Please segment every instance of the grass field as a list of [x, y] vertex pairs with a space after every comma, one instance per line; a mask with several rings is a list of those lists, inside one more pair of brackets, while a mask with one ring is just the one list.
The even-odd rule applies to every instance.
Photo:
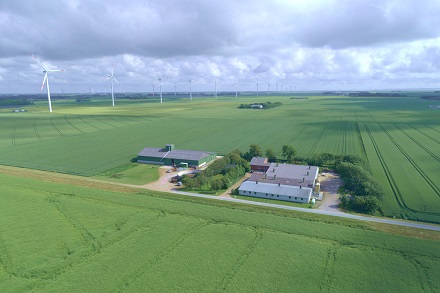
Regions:
[[[36, 171], [0, 168], [0, 292], [7, 292], [194, 292], [391, 292], [438, 292], [440, 288], [440, 235], [436, 232], [429, 232], [435, 240], [399, 236], [375, 230], [370, 224], [315, 215], [305, 215], [289, 211], [277, 211], [266, 208], [249, 207], [169, 195], [91, 182], [90, 180]], [[103, 187], [115, 190], [103, 190], [97, 187]]]
[[[387, 216], [440, 223], [440, 127], [439, 110], [428, 109], [428, 105], [440, 103], [419, 99], [421, 93], [408, 93], [409, 97], [373, 97], [321, 96], [308, 94], [308, 99], [290, 99], [291, 96], [267, 97], [214, 98], [167, 101], [163, 104], [137, 101], [118, 101], [117, 107], [107, 107], [103, 101], [92, 102], [83, 106], [71, 101], [54, 101], [54, 114], [47, 113], [46, 103], [39, 102], [25, 113], [11, 113], [4, 108], [0, 114], [0, 164], [89, 176], [93, 176], [126, 164], [144, 147], [160, 147], [173, 142], [177, 148], [212, 151], [223, 155], [236, 148], [246, 151], [251, 143], [259, 144], [263, 149], [272, 148], [280, 157], [282, 144], [294, 144], [300, 156], [309, 156], [321, 152], [362, 155], [367, 158], [374, 176], [383, 186], [386, 192], [381, 208], [382, 213]], [[240, 104], [267, 100], [283, 102], [283, 106], [268, 110], [236, 109]]]

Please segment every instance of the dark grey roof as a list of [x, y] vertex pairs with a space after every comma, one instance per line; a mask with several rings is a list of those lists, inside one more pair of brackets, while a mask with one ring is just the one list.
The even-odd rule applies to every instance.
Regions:
[[256, 184], [255, 182], [246, 181], [241, 184], [238, 190], [245, 191], [257, 192], [261, 193], [274, 194], [288, 196], [300, 197], [305, 198], [310, 198], [313, 189], [304, 187], [302, 188], [295, 186], [282, 185], [265, 183], [260, 183]]
[[290, 178], [285, 178], [274, 176], [269, 176], [265, 173], [261, 172], [254, 172], [248, 180], [249, 181], [256, 182], [256, 181], [264, 183], [278, 184], [294, 186], [300, 186], [304, 187], [308, 186], [309, 187], [313, 187], [314, 181], [306, 180], [302, 181], [304, 180], [297, 178], [294, 179]]
[[272, 164], [267, 162], [267, 158], [261, 157], [253, 157], [251, 160], [250, 165], [268, 166], [271, 166], [269, 165]]
[[297, 165], [291, 164], [284, 164], [272, 163], [266, 173], [268, 177], [274, 177], [275, 174], [277, 178], [297, 179], [302, 181], [304, 179], [306, 181], [314, 182], [318, 175], [318, 167], [314, 166]]
[[148, 157], [163, 158], [175, 159], [184, 160], [192, 160], [197, 161], [207, 156], [212, 155], [215, 153], [203, 152], [205, 151], [182, 150], [174, 150], [167, 152], [166, 149], [160, 148], [145, 148], [140, 152], [139, 151], [138, 156]]

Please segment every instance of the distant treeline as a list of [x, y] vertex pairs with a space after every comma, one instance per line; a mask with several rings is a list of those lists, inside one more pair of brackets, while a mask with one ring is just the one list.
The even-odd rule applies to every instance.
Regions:
[[243, 104], [242, 104], [237, 108], [244, 109], [269, 109], [284, 105], [280, 102], [274, 102], [274, 103], [267, 101], [269, 102], [261, 103]]
[[373, 93], [366, 91], [360, 91], [362, 92], [349, 93], [349, 96], [354, 97], [406, 97], [407, 95], [395, 93], [383, 93], [379, 92]]
[[32, 105], [34, 104], [33, 101], [28, 100], [24, 99], [0, 99], [0, 106], [21, 106]]
[[421, 96], [420, 99], [433, 100], [440, 100], [440, 96]]

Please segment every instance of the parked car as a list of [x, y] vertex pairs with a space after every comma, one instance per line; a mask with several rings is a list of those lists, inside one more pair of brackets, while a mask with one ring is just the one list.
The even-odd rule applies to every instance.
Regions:
[[178, 181], [176, 185], [178, 186], [182, 186], [182, 184], [179, 180], [179, 183]]

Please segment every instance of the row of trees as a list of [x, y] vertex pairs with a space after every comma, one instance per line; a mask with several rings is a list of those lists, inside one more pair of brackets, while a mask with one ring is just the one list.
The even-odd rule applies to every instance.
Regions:
[[192, 178], [184, 175], [182, 182], [187, 189], [201, 189], [203, 188], [215, 191], [228, 188], [229, 187], [242, 177], [251, 169], [248, 161], [242, 158], [241, 152], [237, 150], [230, 153], [222, 158], [215, 161], [204, 170], [202, 172], [198, 173]]
[[282, 106], [282, 103], [280, 102], [271, 102], [267, 101], [269, 102], [261, 103], [245, 104], [241, 104], [238, 108], [242, 109], [245, 108], [256, 108], [255, 105], [261, 105], [262, 107], [262, 109], [270, 109], [275, 107]]
[[383, 198], [383, 189], [374, 179], [369, 172], [366, 171], [362, 166], [348, 162], [342, 162], [337, 167], [337, 171], [340, 175], [344, 183], [344, 188], [350, 192], [350, 196], [345, 194], [340, 197], [342, 207], [362, 213], [372, 214], [379, 209], [380, 200]]
[[0, 99], [0, 106], [20, 106], [33, 105], [34, 103], [32, 101], [24, 99]]
[[[261, 157], [264, 155], [267, 157], [269, 162], [276, 162], [277, 158], [273, 149], [269, 148], [263, 153], [261, 147], [255, 144], [251, 144], [249, 149], [246, 153], [242, 154], [243, 158], [249, 161], [254, 157]], [[293, 145], [283, 145], [282, 148], [282, 154], [286, 161], [290, 162], [294, 162], [293, 161], [296, 156], [297, 152]]]

